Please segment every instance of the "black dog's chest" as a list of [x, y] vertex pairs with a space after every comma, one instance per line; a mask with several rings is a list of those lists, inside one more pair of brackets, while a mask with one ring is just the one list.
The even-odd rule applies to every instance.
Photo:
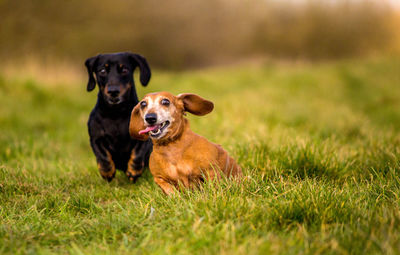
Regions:
[[96, 145], [103, 150], [107, 151], [111, 156], [114, 163], [117, 169], [126, 170], [128, 161], [135, 146], [139, 141], [134, 140], [130, 137], [129, 132], [129, 122], [130, 120], [129, 115], [124, 116], [120, 116], [119, 118], [104, 116], [94, 109], [88, 122], [89, 132], [92, 141], [92, 145]]
[[117, 153], [130, 153], [133, 146], [132, 142], [133, 142], [129, 134], [129, 119], [117, 120], [110, 119], [106, 119], [103, 124], [103, 128], [104, 132], [103, 134], [107, 141], [109, 149], [112, 154]]
[[116, 136], [111, 136], [107, 135], [105, 136], [107, 141], [108, 149], [111, 153], [114, 156], [118, 156], [121, 154], [130, 154], [130, 153], [134, 146], [133, 147], [133, 142], [130, 137], [128, 132], [126, 135], [120, 134]]

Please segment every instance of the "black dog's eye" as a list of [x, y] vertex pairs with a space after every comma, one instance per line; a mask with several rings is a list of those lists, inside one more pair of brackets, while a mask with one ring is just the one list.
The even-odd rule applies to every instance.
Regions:
[[102, 75], [106, 75], [107, 72], [105, 68], [103, 68], [99, 70], [99, 74]]
[[125, 75], [129, 73], [129, 70], [126, 68], [122, 68], [121, 73], [121, 74]]
[[142, 101], [140, 104], [141, 108], [143, 109], [147, 106], [147, 102], [146, 101]]
[[167, 99], [162, 99], [161, 102], [161, 104], [165, 106], [169, 106], [170, 105], [170, 101]]

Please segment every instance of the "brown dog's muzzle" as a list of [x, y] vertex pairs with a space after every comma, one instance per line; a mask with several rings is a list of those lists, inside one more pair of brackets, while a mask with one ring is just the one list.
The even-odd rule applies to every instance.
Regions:
[[157, 114], [155, 113], [148, 113], [147, 115], [146, 113], [145, 120], [149, 125], [152, 125], [156, 123], [157, 121]]

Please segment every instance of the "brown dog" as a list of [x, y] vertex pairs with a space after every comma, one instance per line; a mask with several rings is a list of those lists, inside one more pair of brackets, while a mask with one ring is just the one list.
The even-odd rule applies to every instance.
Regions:
[[188, 120], [184, 116], [186, 111], [201, 116], [210, 113], [213, 109], [213, 103], [194, 94], [182, 94], [175, 96], [167, 92], [147, 94], [134, 108], [131, 114], [129, 130], [132, 137], [141, 140], [146, 140], [150, 136], [153, 142], [153, 151], [150, 157], [149, 167], [155, 181], [167, 195], [174, 192], [174, 188], [185, 187], [193, 187], [202, 182], [204, 177], [212, 179], [219, 176], [221, 171], [227, 176], [241, 176], [241, 169], [236, 163], [221, 146], [210, 142], [203, 137], [198, 135], [191, 131]]

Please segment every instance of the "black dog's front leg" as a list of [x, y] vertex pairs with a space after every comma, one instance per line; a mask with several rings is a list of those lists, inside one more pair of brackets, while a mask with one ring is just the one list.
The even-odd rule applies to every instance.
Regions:
[[99, 170], [102, 177], [109, 182], [115, 177], [116, 170], [115, 165], [110, 153], [105, 147], [104, 142], [102, 142], [102, 139], [91, 139], [91, 146], [96, 158]]
[[126, 173], [127, 177], [132, 181], [136, 181], [136, 179], [142, 175], [144, 168], [148, 163], [148, 159], [151, 152], [152, 144], [150, 140], [143, 142], [139, 142], [132, 150], [130, 159], [128, 162], [128, 167]]

